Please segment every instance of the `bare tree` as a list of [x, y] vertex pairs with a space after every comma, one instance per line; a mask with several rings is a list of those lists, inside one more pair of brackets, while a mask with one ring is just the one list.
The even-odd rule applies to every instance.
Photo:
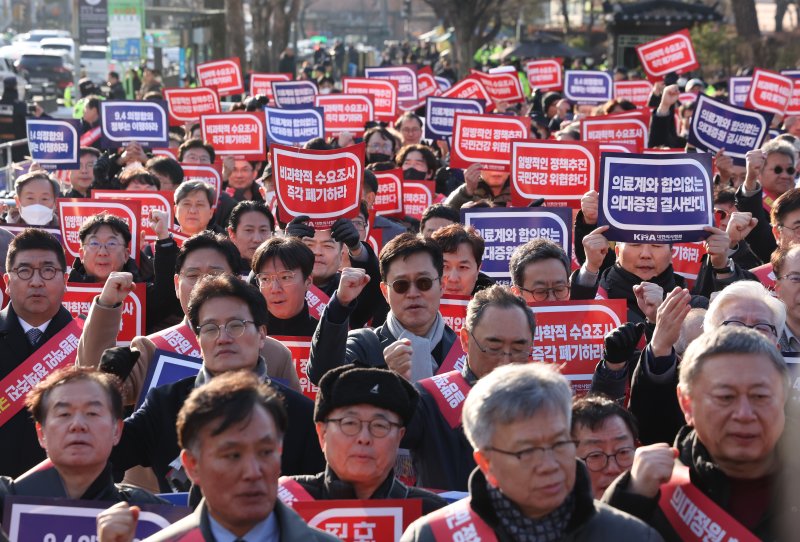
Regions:
[[761, 35], [758, 24], [758, 20], [754, 0], [731, 0], [731, 5], [735, 20], [735, 25], [738, 37], [744, 39], [749, 40], [755, 38], [759, 38]]
[[245, 69], [244, 65], [246, 56], [245, 45], [245, 30], [243, 6], [242, 0], [225, 0], [226, 15], [226, 29], [225, 52], [227, 57], [237, 57], [241, 59], [243, 69]]
[[253, 70], [261, 72], [277, 71], [280, 54], [288, 46], [292, 24], [296, 22], [301, 0], [251, 0], [251, 8], [253, 23], [253, 41], [252, 64]]

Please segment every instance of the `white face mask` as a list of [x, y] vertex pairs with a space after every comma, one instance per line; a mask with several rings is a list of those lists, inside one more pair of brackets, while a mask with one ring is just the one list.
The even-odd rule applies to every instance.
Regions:
[[19, 212], [22, 219], [26, 224], [34, 226], [43, 226], [48, 224], [53, 218], [53, 209], [41, 204], [34, 204], [19, 208]]
[[331, 93], [331, 89], [329, 88], [320, 88], [319, 91], [320, 94], [326, 95]]

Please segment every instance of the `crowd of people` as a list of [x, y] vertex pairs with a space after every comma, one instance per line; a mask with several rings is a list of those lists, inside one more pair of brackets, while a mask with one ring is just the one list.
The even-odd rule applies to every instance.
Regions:
[[[705, 254], [692, 286], [673, 267], [672, 245], [608, 241], [598, 223], [599, 193], [587, 192], [574, 216], [573, 248], [540, 237], [516, 246], [509, 263], [510, 285], [501, 285], [481, 271], [486, 242], [475, 228], [462, 224], [461, 208], [511, 206], [510, 175], [475, 164], [463, 170], [449, 166], [449, 146], [425, 140], [420, 110], [366, 127], [362, 201], [357, 217], [337, 219], [329, 229], [316, 228], [308, 216], [286, 219], [276, 212], [272, 165], [227, 155], [222, 160], [222, 191], [202, 181], [185, 179], [184, 166], [219, 162], [198, 124], [170, 128], [174, 159], [133, 141], [118, 150], [102, 150], [97, 140], [80, 148], [80, 167], [57, 176], [35, 165], [15, 180], [14, 205], [5, 205], [0, 231], [5, 308], [0, 313], [0, 373], [5, 395], [0, 404], [0, 500], [12, 495], [116, 502], [96, 518], [99, 542], [129, 542], [134, 536], [141, 505], [164, 503], [168, 493], [186, 493], [192, 513], [147, 540], [261, 541], [266, 540], [335, 540], [337, 536], [309, 527], [291, 508], [297, 501], [418, 499], [422, 515], [402, 534], [403, 541], [686, 540], [791, 540], [797, 517], [792, 357], [800, 352], [800, 193], [796, 185], [800, 138], [798, 117], [776, 118], [777, 137], [747, 153], [745, 166], [736, 166], [723, 149], [715, 156], [714, 207], [718, 225], [706, 227]], [[531, 363], [537, 324], [530, 305], [598, 299], [624, 299], [628, 318], [605, 337], [588, 394], [576, 396], [556, 364]], [[58, 199], [90, 197], [93, 190], [172, 191], [174, 223], [160, 210], [149, 215], [155, 240], [131, 247], [135, 234], [124, 220], [104, 211], [85, 220], [79, 229], [80, 256], [69, 261], [59, 234]], [[581, 111], [559, 94], [535, 91], [525, 104], [496, 103], [496, 113], [529, 116], [536, 139], [578, 140]], [[678, 103], [681, 91], [700, 92], [704, 83], [668, 81], [654, 86], [648, 147], [684, 147], [692, 106]], [[420, 218], [375, 216], [379, 172], [399, 167], [408, 181], [434, 180], [437, 197]], [[146, 333], [119, 347], [125, 299], [142, 282], [146, 293]], [[164, 351], [197, 360], [198, 374], [150, 388], [154, 362]], [[85, 317], [76, 318], [61, 304], [69, 283], [101, 285]], [[444, 294], [469, 298], [462, 328], [452, 329], [439, 311]], [[325, 150], [348, 146], [356, 139], [345, 133], [306, 142], [305, 149]], [[88, 93], [83, 103], [84, 133], [98, 127], [99, 97]], [[297, 364], [286, 337], [310, 342], [307, 364]], [[159, 99], [156, 73], [142, 81], [140, 99]], [[636, 109], [631, 103], [613, 99], [589, 115]], [[233, 108], [253, 111], [264, 104], [248, 96]], [[338, 83], [321, 58], [320, 85]], [[377, 253], [368, 241], [370, 227], [384, 242]], [[464, 491], [469, 497], [448, 503], [446, 491]], [[463, 353], [463, 364], [453, 364], [453, 353]]]

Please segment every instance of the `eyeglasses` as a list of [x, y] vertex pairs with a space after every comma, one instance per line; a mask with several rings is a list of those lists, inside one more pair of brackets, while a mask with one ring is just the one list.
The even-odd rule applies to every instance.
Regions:
[[727, 211], [722, 209], [714, 208], [714, 211], [715, 217], [718, 221], [722, 221], [723, 220], [728, 216], [728, 212]]
[[228, 273], [224, 270], [220, 269], [212, 269], [205, 272], [198, 270], [191, 270], [187, 272], [182, 272], [178, 275], [189, 281], [194, 283], [206, 276], [218, 276]]
[[92, 240], [85, 244], [85, 248], [89, 249], [96, 252], [103, 248], [108, 252], [116, 251], [118, 249], [124, 246], [123, 243], [116, 239], [112, 239], [104, 243], [102, 243], [96, 240]]
[[21, 280], [30, 280], [33, 276], [37, 271], [42, 280], [51, 280], [55, 278], [58, 273], [63, 272], [63, 269], [48, 265], [41, 267], [33, 267], [25, 266], [10, 270]]
[[344, 417], [340, 418], [329, 418], [325, 422], [332, 422], [337, 424], [341, 432], [347, 436], [355, 436], [361, 433], [364, 424], [367, 424], [369, 433], [376, 438], [384, 438], [390, 433], [393, 427], [401, 427], [401, 424], [382, 419], [375, 419], [367, 421], [352, 417]]
[[420, 127], [414, 126], [412, 127], [404, 127], [400, 129], [401, 133], [419, 133], [422, 131]]
[[366, 222], [363, 220], [357, 219], [353, 219], [352, 222], [356, 229], [361, 230], [365, 230], [366, 228]]
[[784, 169], [782, 166], [775, 166], [772, 171], [776, 174], [779, 175], [786, 171], [786, 173], [790, 175], [794, 175], [796, 171], [797, 170], [793, 167], [789, 167]]
[[773, 336], [777, 337], [777, 330], [775, 326], [771, 324], [761, 322], [751, 325], [745, 323], [737, 320], [727, 320], [722, 322], [722, 326], [743, 327], [753, 329], [763, 334], [769, 333]]
[[602, 470], [607, 466], [609, 459], [613, 457], [619, 467], [625, 469], [631, 466], [633, 462], [635, 450], [632, 446], [617, 450], [614, 454], [606, 454], [600, 451], [591, 452], [585, 457], [581, 458], [585, 463], [587, 467], [590, 471], [597, 472]]
[[296, 271], [286, 271], [274, 274], [262, 273], [256, 275], [260, 287], [263, 288], [271, 285], [275, 280], [281, 285], [287, 285], [292, 283], [296, 275]]
[[367, 151], [386, 151], [390, 152], [394, 149], [392, 143], [388, 142], [389, 143], [370, 143], [366, 148]]
[[791, 231], [794, 235], [799, 236], [800, 236], [800, 224], [793, 226], [788, 226], [781, 224], [780, 223], [777, 227], [783, 231], [787, 230]]
[[398, 279], [390, 283], [386, 283], [395, 293], [404, 294], [408, 292], [413, 282], [419, 292], [429, 291], [433, 286], [433, 282], [440, 279], [439, 277], [428, 277], [425, 276], [417, 278], [413, 281], [406, 279]]
[[255, 321], [233, 319], [224, 324], [205, 323], [197, 328], [199, 336], [204, 339], [211, 340], [217, 339], [220, 335], [222, 329], [225, 329], [226, 334], [233, 339], [240, 337], [244, 334], [247, 324], [253, 324], [255, 327]]
[[530, 344], [526, 344], [524, 348], [512, 348], [512, 350], [507, 352], [503, 350], [501, 346], [495, 347], [484, 348], [470, 330], [470, 334], [473, 340], [480, 351], [488, 356], [496, 357], [509, 356], [510, 359], [519, 361], [527, 359], [530, 355]]
[[520, 287], [519, 289], [532, 295], [534, 301], [547, 301], [549, 294], [551, 291], [557, 300], [565, 300], [569, 295], [570, 291], [568, 285], [562, 285], [551, 288], [538, 288], [530, 290], [525, 288]]
[[776, 280], [787, 280], [793, 284], [800, 284], [800, 274], [794, 273], [793, 274], [789, 274], [777, 277], [776, 276]]
[[565, 440], [554, 443], [551, 447], [534, 447], [528, 448], [515, 452], [508, 451], [492, 447], [485, 448], [486, 451], [493, 451], [508, 456], [514, 457], [521, 463], [530, 465], [541, 463], [547, 452], [552, 452], [553, 456], [558, 458], [573, 457], [576, 444], [573, 440]]

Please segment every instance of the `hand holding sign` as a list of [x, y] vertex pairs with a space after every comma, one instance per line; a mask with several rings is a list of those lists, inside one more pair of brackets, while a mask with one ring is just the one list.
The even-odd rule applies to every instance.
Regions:
[[631, 470], [631, 483], [630, 488], [632, 492], [649, 498], [655, 498], [658, 494], [661, 485], [670, 480], [678, 451], [665, 443], [658, 443], [652, 445], [642, 446], [635, 451], [634, 460]]
[[666, 297], [658, 308], [656, 319], [656, 325], [651, 342], [652, 354], [657, 357], [667, 356], [671, 353], [673, 345], [677, 342], [680, 335], [682, 325], [691, 308], [690, 304], [691, 296], [688, 290], [675, 287]]
[[409, 380], [411, 379], [411, 367], [413, 351], [410, 339], [401, 339], [391, 344], [383, 350], [383, 354], [388, 368]]
[[648, 321], [652, 322], [656, 321], [657, 311], [664, 298], [663, 288], [657, 284], [644, 281], [633, 287], [633, 291], [636, 297], [637, 304], [645, 315]]
[[358, 297], [363, 289], [370, 280], [370, 276], [366, 274], [365, 270], [357, 268], [344, 267], [341, 272], [339, 285], [336, 294], [338, 299], [343, 305], [347, 306]]
[[305, 237], [309, 237], [313, 238], [315, 234], [315, 228], [307, 223], [310, 219], [307, 215], [302, 215], [294, 218], [288, 223], [285, 230], [285, 234], [290, 237], [296, 237], [301, 239]]
[[113, 307], [120, 304], [125, 300], [129, 293], [135, 289], [135, 285], [133, 281], [133, 275], [128, 272], [111, 272], [104, 285], [98, 300], [100, 304], [106, 307]]
[[726, 229], [730, 240], [730, 248], [735, 248], [738, 243], [745, 239], [758, 223], [758, 219], [752, 217], [752, 213], [746, 212], [733, 212], [730, 216]]
[[587, 271], [593, 274], [598, 274], [609, 249], [608, 239], [602, 234], [610, 228], [607, 226], [602, 226], [594, 230], [588, 235], [584, 237], [582, 242], [586, 256], [585, 265]]
[[336, 241], [345, 244], [351, 252], [356, 256], [356, 251], [360, 251], [360, 234], [351, 220], [346, 218], [340, 218], [331, 226], [331, 237]]
[[132, 542], [134, 538], [140, 511], [139, 507], [135, 506], [131, 506], [126, 502], [120, 502], [101, 512], [97, 517], [97, 526], [98, 542]]

